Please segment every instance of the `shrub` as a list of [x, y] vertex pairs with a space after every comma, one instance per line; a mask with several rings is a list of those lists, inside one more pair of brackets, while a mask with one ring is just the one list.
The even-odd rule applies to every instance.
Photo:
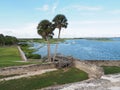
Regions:
[[27, 58], [34, 59], [41, 59], [41, 55], [37, 54], [33, 54], [30, 53], [26, 54]]

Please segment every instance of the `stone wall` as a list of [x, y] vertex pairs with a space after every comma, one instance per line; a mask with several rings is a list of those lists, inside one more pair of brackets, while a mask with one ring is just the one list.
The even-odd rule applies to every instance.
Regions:
[[18, 66], [14, 66], [10, 67], [0, 68], [0, 75], [6, 75], [19, 74], [25, 74], [25, 73], [34, 71], [46, 69], [50, 69], [55, 68], [55, 65], [51, 63], [49, 64], [36, 64], [28, 65]]
[[97, 65], [98, 66], [120, 66], [120, 60], [85, 60], [84, 62]]
[[75, 67], [88, 73], [90, 79], [91, 78], [100, 78], [104, 73], [102, 68], [97, 66], [96, 65], [85, 62], [86, 61], [75, 60], [74, 63]]

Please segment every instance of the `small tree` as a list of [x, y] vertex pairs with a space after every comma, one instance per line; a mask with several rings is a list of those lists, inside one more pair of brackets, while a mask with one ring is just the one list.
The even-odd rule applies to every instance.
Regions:
[[[59, 29], [58, 38], [58, 40], [59, 42], [61, 30], [63, 28], [67, 28], [68, 22], [67, 24], [67, 19], [64, 15], [60, 14], [59, 14], [57, 15], [56, 15], [52, 21], [54, 22], [55, 26], [55, 27]], [[56, 44], [55, 53], [53, 59], [54, 60], [56, 56], [58, 45], [58, 43]]]
[[0, 46], [4, 46], [5, 44], [5, 38], [3, 34], [0, 34]]
[[38, 24], [37, 31], [38, 29], [38, 34], [44, 39], [47, 41], [48, 53], [48, 60], [51, 61], [50, 48], [50, 44], [49, 39], [52, 38], [54, 34], [53, 33], [54, 28], [55, 29], [54, 25], [49, 21], [47, 20], [43, 20]]

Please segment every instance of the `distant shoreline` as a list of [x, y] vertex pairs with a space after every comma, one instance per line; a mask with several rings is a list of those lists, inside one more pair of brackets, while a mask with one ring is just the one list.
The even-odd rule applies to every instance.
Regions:
[[[60, 38], [63, 39], [80, 39], [93, 38], [120, 38], [120, 37], [76, 37], [78, 38], [74, 37], [72, 38]], [[43, 39], [41, 38], [17, 38], [20, 39]], [[58, 38], [54, 38], [52, 39], [56, 39]]]

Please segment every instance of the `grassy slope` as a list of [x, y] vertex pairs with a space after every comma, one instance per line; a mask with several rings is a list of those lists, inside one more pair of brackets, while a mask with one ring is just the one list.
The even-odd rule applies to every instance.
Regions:
[[29, 64], [26, 62], [18, 62], [16, 61], [21, 61], [21, 58], [18, 50], [16, 46], [12, 46], [10, 47], [0, 47], [0, 67], [13, 66], [18, 65]]
[[12, 90], [33, 90], [38, 89], [49, 86], [54, 85], [58, 85], [68, 83], [79, 81], [81, 81], [87, 79], [88, 79], [88, 75], [84, 72], [79, 70], [79, 69], [74, 68], [70, 68], [67, 70], [63, 70], [63, 69], [56, 71], [46, 73], [38, 76], [34, 76], [30, 78], [25, 78], [14, 80], [0, 82], [0, 89], [3, 90], [9, 90], [7, 89]]
[[4, 60], [2, 59], [7, 60], [21, 60], [19, 53], [17, 49], [18, 48], [11, 46], [13, 47], [0, 47], [0, 60]]
[[120, 67], [112, 66], [103, 66], [104, 72], [106, 74], [111, 74], [120, 73]]

